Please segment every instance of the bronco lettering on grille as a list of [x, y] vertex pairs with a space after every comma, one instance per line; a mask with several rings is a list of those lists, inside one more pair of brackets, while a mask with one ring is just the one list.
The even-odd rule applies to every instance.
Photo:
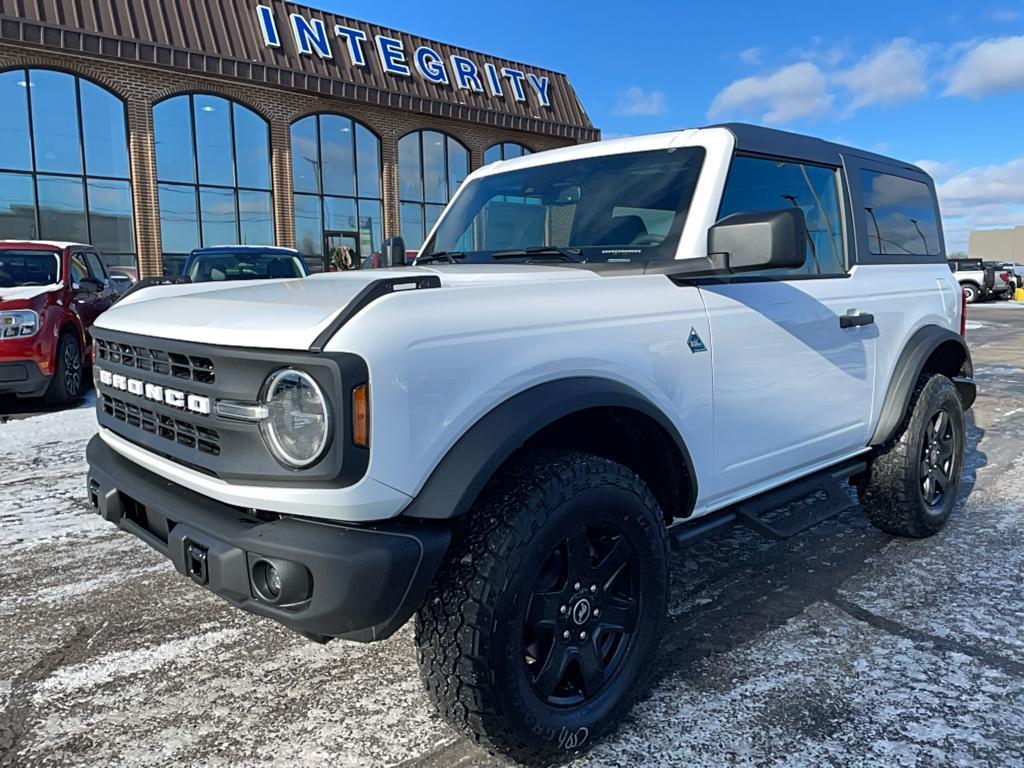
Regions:
[[211, 403], [210, 398], [189, 393], [112, 373], [102, 369], [97, 369], [97, 376], [101, 384], [154, 402], [162, 403], [180, 410], [184, 410], [203, 415], [211, 415]]

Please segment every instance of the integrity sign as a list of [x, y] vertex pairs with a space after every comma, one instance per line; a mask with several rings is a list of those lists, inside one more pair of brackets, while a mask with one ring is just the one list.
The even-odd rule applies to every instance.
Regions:
[[[434, 85], [485, 94], [492, 98], [503, 98], [507, 92], [516, 102], [536, 101], [541, 107], [550, 108], [550, 77], [456, 54], [444, 57], [431, 45], [408, 46], [402, 39], [381, 34], [371, 35], [357, 28], [336, 24], [332, 30], [320, 19], [307, 17], [301, 13], [290, 13], [286, 30], [301, 55], [318, 57], [325, 60], [335, 60], [335, 45], [339, 47], [341, 62], [338, 66], [366, 67], [371, 56], [376, 58], [385, 74], [400, 78], [418, 77]], [[282, 31], [273, 7], [258, 4], [256, 11], [265, 46], [282, 48]]]

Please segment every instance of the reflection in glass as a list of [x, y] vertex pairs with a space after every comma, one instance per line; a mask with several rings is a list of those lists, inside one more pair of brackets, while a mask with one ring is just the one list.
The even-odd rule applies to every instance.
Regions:
[[27, 95], [29, 83], [27, 73], [23, 70], [15, 70], [0, 74], [0, 102], [3, 106], [3, 117], [0, 121], [0, 169], [32, 171], [32, 164], [28, 115], [28, 100]]
[[382, 220], [380, 142], [371, 131], [348, 117], [330, 114], [309, 116], [293, 124], [291, 131], [293, 176], [299, 249], [306, 256], [322, 256], [326, 232], [350, 234], [354, 238], [360, 257], [365, 258], [379, 248], [383, 231]]
[[82, 179], [40, 176], [37, 180], [40, 232], [40, 237], [44, 239], [82, 243], [87, 243], [89, 236]]
[[190, 99], [186, 96], [170, 99], [157, 104], [153, 109], [154, 131], [158, 181], [194, 183], [195, 177]]
[[90, 242], [103, 254], [122, 254], [131, 253], [134, 249], [134, 238], [131, 191], [130, 184], [124, 181], [100, 180], [88, 180], [87, 189], [91, 235]]
[[318, 194], [320, 190], [319, 172], [320, 164], [318, 149], [317, 126], [317, 118], [313, 116], [304, 119], [292, 125], [291, 130], [292, 163], [293, 169], [293, 188], [295, 192], [306, 192]]
[[4, 238], [17, 239], [38, 239], [35, 215], [35, 195], [31, 176], [18, 174], [0, 174], [0, 230]]
[[296, 240], [297, 248], [303, 256], [323, 258], [323, 230], [321, 212], [321, 200], [318, 196], [304, 195], [295, 195], [295, 204]]
[[443, 134], [432, 132], [422, 132], [423, 152], [424, 200], [428, 202], [442, 203], [447, 200], [447, 191], [445, 151], [445, 138]]
[[[177, 96], [154, 107], [154, 121], [168, 130], [176, 124], [179, 142], [157, 142], [158, 180], [161, 184], [161, 208], [166, 200], [171, 207], [166, 216], [161, 210], [162, 227], [170, 233], [163, 241], [165, 267], [195, 248], [229, 244], [273, 245], [275, 239], [271, 186], [269, 125], [261, 116], [246, 107], [221, 97], [197, 94]], [[199, 187], [195, 186], [195, 172], [179, 170], [181, 166], [198, 167]], [[165, 182], [179, 180], [188, 183], [188, 187], [169, 185]]]
[[82, 174], [82, 167], [76, 82], [73, 75], [47, 70], [33, 70], [29, 76], [32, 123], [36, 141], [35, 148], [37, 172]]
[[423, 224], [423, 205], [415, 203], [401, 203], [401, 228], [402, 236], [408, 249], [413, 250], [419, 249], [425, 238]]
[[443, 202], [448, 202], [468, 176], [470, 167], [470, 159], [468, 150], [457, 142], [449, 138], [447, 142], [448, 162], [448, 195]]
[[356, 135], [356, 164], [358, 176], [358, 193], [361, 198], [381, 198], [381, 173], [380, 142], [374, 134], [361, 125], [355, 123]]
[[400, 198], [406, 200], [423, 201], [422, 173], [422, 165], [420, 151], [420, 133], [411, 133], [401, 138], [399, 142], [399, 168]]
[[194, 99], [195, 131], [196, 145], [200, 184], [224, 186], [235, 186], [234, 162], [231, 135], [231, 119], [229, 102], [222, 98], [203, 95], [196, 95]]
[[162, 242], [165, 253], [187, 254], [199, 246], [199, 229], [195, 187], [160, 184], [159, 189], [159, 196]]
[[234, 104], [234, 123], [238, 173], [238, 186], [243, 187], [267, 190], [271, 189], [270, 176], [269, 126], [259, 115], [240, 105]]
[[274, 241], [273, 212], [272, 196], [270, 192], [248, 191], [243, 190], [238, 193], [238, 201], [241, 237], [241, 243], [251, 245], [272, 245]]
[[323, 115], [320, 119], [320, 137], [323, 167], [323, 193], [328, 195], [347, 196], [355, 196], [355, 153], [352, 120], [333, 115]]
[[237, 244], [238, 236], [238, 219], [234, 191], [226, 189], [200, 188], [200, 213], [202, 242], [204, 246], [229, 245]]
[[121, 102], [116, 96], [83, 79], [80, 83], [86, 170], [88, 175], [121, 178], [128, 178], [129, 174], [126, 129], [124, 110]]

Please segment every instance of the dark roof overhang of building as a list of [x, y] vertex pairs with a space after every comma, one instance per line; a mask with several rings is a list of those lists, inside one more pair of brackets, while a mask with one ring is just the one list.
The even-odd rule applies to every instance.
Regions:
[[[582, 141], [599, 138], [568, 79], [561, 74], [415, 36], [281, 0], [231, 0], [221, 3], [182, 3], [163, 0], [103, 0], [94, 4], [67, 0], [23, 4], [24, 13], [12, 13], [20, 3], [0, 0], [0, 40], [70, 53], [170, 69], [185, 74], [229, 79], [420, 113], [437, 117]], [[300, 53], [291, 21], [293, 13], [327, 30], [331, 57]], [[401, 41], [411, 75], [401, 76], [386, 72], [375, 40], [378, 35]], [[423, 46], [435, 51], [447, 69], [449, 84], [436, 84], [423, 77], [414, 64], [414, 53]], [[452, 56], [467, 58], [477, 65], [483, 92], [455, 87]], [[364, 66], [353, 66], [347, 41], [332, 33], [339, 25], [364, 32]], [[278, 46], [267, 45], [258, 7], [269, 8], [279, 36]], [[504, 67], [522, 72], [525, 101], [514, 98], [513, 83], [502, 75]], [[548, 78], [548, 105], [543, 104], [528, 77]], [[491, 63], [502, 94], [496, 94], [483, 68]]]

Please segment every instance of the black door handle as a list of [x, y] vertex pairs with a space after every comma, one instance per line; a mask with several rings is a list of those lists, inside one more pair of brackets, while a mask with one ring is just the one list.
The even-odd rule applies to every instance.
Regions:
[[857, 312], [840, 316], [839, 320], [840, 326], [843, 329], [870, 325], [874, 324], [875, 320], [874, 315], [867, 313], [861, 313]]

